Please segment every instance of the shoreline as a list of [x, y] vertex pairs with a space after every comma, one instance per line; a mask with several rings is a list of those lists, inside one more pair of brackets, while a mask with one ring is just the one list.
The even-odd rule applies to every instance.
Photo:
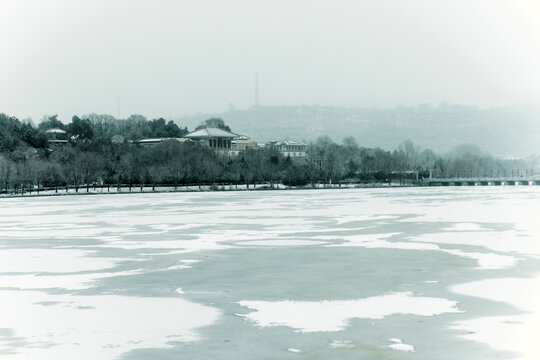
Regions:
[[130, 191], [128, 186], [122, 186], [119, 191], [117, 186], [111, 186], [108, 188], [103, 186], [95, 187], [89, 187], [88, 192], [86, 186], [77, 188], [61, 189], [49, 189], [37, 191], [27, 192], [23, 194], [0, 194], [0, 199], [42, 197], [68, 196], [79, 195], [85, 196], [94, 195], [112, 195], [135, 194], [164, 193], [219, 192], [226, 192], [235, 191], [239, 192], [252, 191], [293, 191], [297, 190], [360, 189], [379, 189], [383, 188], [387, 189], [421, 187], [462, 187], [466, 188], [471, 187], [531, 187], [538, 184], [533, 183], [526, 185], [519, 184], [513, 185], [467, 185], [463, 186], [457, 185], [434, 184], [417, 182], [407, 182], [405, 183], [375, 183], [319, 184], [300, 186], [288, 186], [281, 184], [264, 184], [250, 185], [248, 188], [245, 184], [239, 185], [203, 185], [163, 186], [144, 186], [141, 190], [141, 186], [132, 186]]
[[0, 194], [0, 199], [39, 197], [47, 197], [66, 196], [81, 195], [85, 196], [96, 195], [112, 195], [135, 194], [164, 193], [181, 193], [204, 192], [228, 192], [235, 191], [239, 192], [252, 191], [283, 191], [306, 190], [350, 189], [371, 188], [394, 188], [417, 187], [428, 187], [427, 185], [407, 184], [392, 184], [370, 183], [366, 184], [327, 184], [320, 184], [301, 186], [297, 187], [280, 184], [269, 185], [265, 184], [252, 185], [248, 188], [245, 184], [241, 185], [207, 185], [179, 186], [175, 188], [174, 186], [156, 186], [154, 191], [151, 186], [146, 186], [142, 188], [133, 186], [131, 192], [128, 187], [121, 187], [119, 192], [116, 186], [108, 188], [104, 187], [95, 188], [90, 187], [88, 192], [85, 187], [80, 187], [78, 192], [75, 188], [53, 190], [55, 189], [50, 189], [37, 191], [27, 192], [23, 194]]

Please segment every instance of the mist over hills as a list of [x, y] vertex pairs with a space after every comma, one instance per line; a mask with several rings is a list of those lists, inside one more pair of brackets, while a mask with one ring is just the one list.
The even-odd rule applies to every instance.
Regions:
[[309, 142], [320, 136], [328, 135], [333, 141], [340, 143], [344, 137], [351, 136], [356, 138], [360, 146], [394, 149], [404, 140], [409, 139], [424, 148], [429, 148], [437, 152], [446, 152], [463, 144], [473, 144], [495, 156], [508, 157], [525, 157], [535, 154], [540, 154], [540, 113], [539, 109], [515, 107], [481, 109], [477, 107], [445, 104], [437, 106], [423, 105], [412, 107], [398, 107], [385, 109], [375, 108], [348, 108], [321, 106], [264, 106], [241, 110], [230, 110], [224, 113], [200, 114], [175, 119], [179, 125], [193, 128], [209, 117], [222, 117], [235, 133], [248, 135], [257, 141], [264, 142], [271, 140], [286, 139]]

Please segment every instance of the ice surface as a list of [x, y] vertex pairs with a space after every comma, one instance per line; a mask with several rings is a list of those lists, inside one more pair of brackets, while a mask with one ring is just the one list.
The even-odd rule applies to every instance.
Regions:
[[[260, 341], [257, 351], [268, 358], [277, 358], [287, 349], [299, 349], [315, 358], [342, 359], [309, 345], [322, 343], [328, 352], [341, 353], [349, 348], [376, 349], [382, 357], [413, 356], [424, 359], [496, 358], [490, 348], [521, 352], [523, 359], [539, 359], [536, 342], [540, 321], [537, 311], [539, 280], [533, 276], [540, 254], [540, 187], [366, 189], [156, 194], [3, 199], [0, 215], [0, 352], [2, 359], [73, 359], [99, 359], [132, 358], [125, 353], [134, 349], [146, 349], [149, 359], [182, 357], [187, 349], [203, 358], [214, 358], [217, 350], [225, 358], [238, 358], [238, 349], [250, 349], [255, 324], [285, 340], [295, 328], [298, 342]], [[419, 336], [453, 351], [437, 353], [436, 347], [419, 346]], [[408, 316], [434, 316], [426, 322], [406, 321], [393, 314]], [[357, 326], [353, 319], [372, 319], [374, 331]], [[248, 309], [243, 322], [234, 316], [239, 302]], [[399, 341], [383, 342], [396, 335], [398, 325], [409, 345]], [[173, 353], [152, 352], [149, 348], [173, 348]], [[459, 299], [459, 313], [455, 297], [440, 284], [448, 285]], [[455, 286], [465, 279], [472, 279], [489, 279]], [[347, 277], [351, 271], [362, 271], [362, 276]], [[239, 346], [227, 346], [224, 335]], [[413, 349], [415, 354], [396, 353]], [[490, 345], [477, 348], [475, 342]], [[198, 330], [207, 325], [209, 332]]]

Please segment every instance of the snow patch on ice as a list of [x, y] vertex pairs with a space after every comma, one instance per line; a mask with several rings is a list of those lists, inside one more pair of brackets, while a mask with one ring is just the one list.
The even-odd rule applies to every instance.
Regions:
[[176, 265], [170, 266], [164, 269], [160, 269], [159, 271], [163, 271], [176, 270], [186, 269], [191, 268], [191, 266], [183, 264], [180, 264]]
[[410, 352], [414, 352], [414, 346], [412, 345], [402, 343], [402, 340], [398, 338], [392, 338], [388, 340], [394, 343], [389, 345], [388, 344], [388, 348], [395, 350]]
[[356, 318], [380, 319], [395, 314], [409, 314], [423, 316], [431, 316], [449, 312], [459, 312], [457, 302], [441, 298], [423, 297], [417, 297], [409, 292], [403, 292], [371, 297], [357, 300], [339, 300], [314, 302], [300, 301], [280, 301], [276, 302], [260, 301], [240, 301], [239, 305], [255, 311], [247, 314], [237, 314], [250, 320], [260, 327], [279, 326], [287, 326], [302, 332], [332, 332], [344, 330], [349, 324], [349, 319]]
[[426, 242], [404, 241], [389, 241], [384, 239], [399, 233], [390, 233], [386, 234], [360, 235], [344, 237], [348, 241], [340, 244], [336, 244], [326, 245], [329, 247], [353, 247], [376, 248], [381, 248], [405, 250], [436, 251], [440, 251], [454, 255], [474, 259], [478, 261], [479, 268], [484, 269], [501, 269], [514, 266], [520, 259], [512, 256], [491, 253], [467, 252], [456, 249], [442, 249], [436, 244]]
[[393, 233], [384, 233], [366, 234], [362, 234], [345, 236], [344, 239], [345, 239], [352, 243], [360, 243], [369, 242], [386, 239], [396, 235], [398, 235], [403, 234], [399, 232], [395, 232]]
[[201, 260], [189, 259], [185, 259], [183, 260], [180, 261], [187, 264], [191, 264], [201, 262]]
[[540, 331], [540, 311], [538, 307], [540, 303], [540, 275], [532, 278], [513, 278], [491, 279], [466, 283], [453, 286], [449, 289], [455, 293], [508, 303], [528, 313], [520, 315], [498, 316], [484, 317], [457, 322], [451, 327], [463, 331], [462, 337], [488, 345], [496, 349], [510, 351], [519, 353], [518, 359], [526, 360], [538, 358], [538, 335]]
[[377, 248], [397, 249], [406, 250], [421, 250], [426, 251], [441, 250], [438, 246], [434, 244], [423, 243], [409, 242], [395, 242], [383, 240], [371, 240], [373, 241], [357, 242], [348, 242], [340, 244], [327, 245], [330, 247], [354, 247]]
[[493, 253], [467, 252], [455, 249], [445, 249], [441, 251], [451, 254], [463, 257], [468, 258], [474, 259], [478, 261], [479, 268], [484, 269], [502, 269], [511, 267], [515, 265], [520, 260], [517, 258], [512, 256], [495, 254]]
[[141, 249], [172, 249], [174, 250], [159, 255], [166, 255], [193, 252], [204, 250], [223, 250], [232, 248], [231, 246], [219, 244], [218, 242], [202, 238], [203, 239], [189, 240], [179, 240], [145, 241], [117, 241], [113, 243], [96, 245], [95, 247], [110, 248], [118, 248], [130, 250]]
[[367, 221], [378, 220], [391, 219], [395, 218], [395, 216], [385, 215], [358, 215], [356, 216], [343, 216], [335, 219], [335, 220], [337, 224], [341, 224], [359, 221]]
[[114, 258], [94, 257], [95, 251], [80, 250], [72, 249], [34, 249], [0, 249], [0, 273], [8, 273], [12, 272], [27, 273], [43, 272], [58, 273], [71, 273], [85, 271], [93, 271], [106, 269], [114, 267], [117, 263], [123, 259]]
[[443, 230], [447, 231], [478, 231], [485, 230], [482, 226], [476, 223], [455, 223], [447, 228]]
[[333, 340], [331, 344], [329, 345], [333, 348], [354, 348], [355, 346], [351, 341], [345, 340]]
[[[426, 234], [418, 234], [413, 237], [414, 241], [431, 243], [444, 244], [476, 246], [481, 246], [494, 251], [503, 252], [514, 252], [525, 255], [534, 256], [540, 258], [540, 242], [534, 240], [540, 236], [540, 231], [534, 232], [529, 231], [522, 233], [515, 231], [503, 231], [497, 232], [487, 231], [475, 232], [465, 231], [461, 232], [432, 233]], [[538, 224], [533, 226], [540, 227]]]
[[171, 337], [176, 341], [195, 341], [201, 339], [197, 329], [214, 323], [220, 315], [220, 311], [211, 307], [191, 302], [178, 297], [172, 298], [122, 296], [114, 295], [80, 296], [47, 294], [31, 291], [10, 291], [0, 290], [0, 301], [2, 312], [2, 327], [12, 329], [14, 336], [27, 343], [23, 346], [18, 343], [0, 342], [0, 352], [3, 360], [28, 359], [73, 359], [73, 354], [77, 354], [78, 359], [87, 360], [116, 358], [128, 351], [139, 348], [151, 348], [170, 347]]
[[59, 288], [67, 290], [80, 290], [93, 288], [98, 280], [112, 277], [121, 276], [127, 276], [140, 274], [145, 272], [141, 269], [124, 271], [96, 273], [74, 274], [49, 275], [35, 274], [13, 275], [0, 275], [0, 288], [35, 289], [46, 289]]
[[300, 240], [296, 240], [290, 239], [292, 240], [271, 240], [249, 241], [245, 241], [235, 243], [238, 245], [263, 246], [300, 246], [319, 245], [328, 244], [325, 242], [318, 241]]

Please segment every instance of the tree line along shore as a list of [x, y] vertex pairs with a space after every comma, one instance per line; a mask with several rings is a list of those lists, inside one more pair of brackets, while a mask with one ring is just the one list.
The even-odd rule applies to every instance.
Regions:
[[[69, 124], [61, 123], [56, 116], [46, 117], [36, 126], [28, 121], [21, 121], [15, 117], [0, 113], [0, 194], [21, 194], [46, 190], [71, 189], [76, 192], [81, 188], [92, 189], [131, 188], [148, 189], [197, 186], [217, 190], [255, 187], [267, 183], [263, 188], [294, 187], [316, 187], [320, 184], [362, 184], [366, 186], [387, 183], [410, 184], [428, 177], [477, 177], [503, 173], [532, 176], [538, 159], [534, 157], [526, 159], [499, 159], [483, 152], [474, 145], [463, 145], [446, 154], [438, 154], [428, 149], [422, 149], [407, 139], [394, 150], [362, 147], [352, 135], [337, 143], [327, 136], [321, 136], [307, 144], [305, 159], [293, 159], [270, 147], [246, 149], [232, 156], [196, 142], [165, 141], [152, 146], [141, 146], [137, 141], [144, 138], [177, 138], [186, 135], [189, 131], [161, 118], [150, 120], [140, 115], [133, 115], [126, 119], [116, 119], [109, 115], [74, 116]], [[64, 145], [50, 144], [45, 131], [51, 129], [62, 129], [66, 133], [68, 141]], [[221, 120], [218, 125], [231, 131]]]

